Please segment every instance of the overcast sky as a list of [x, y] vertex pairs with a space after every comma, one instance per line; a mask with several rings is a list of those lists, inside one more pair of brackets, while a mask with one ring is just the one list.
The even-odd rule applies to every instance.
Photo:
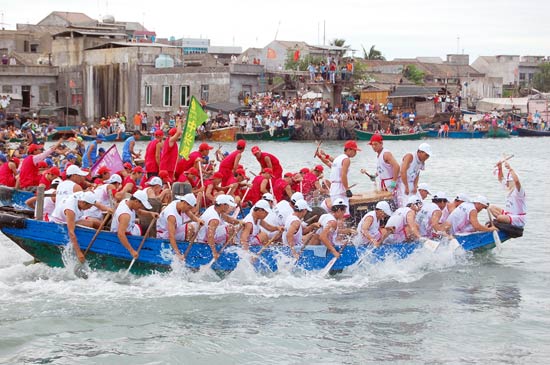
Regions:
[[496, 1], [470, 0], [443, 0], [429, 1], [407, 0], [306, 0], [279, 0], [271, 2], [254, 0], [227, 1], [221, 0], [183, 1], [166, 0], [156, 1], [146, 0], [5, 0], [0, 10], [3, 14], [3, 27], [14, 30], [17, 23], [28, 23], [35, 24], [53, 11], [82, 12], [95, 19], [101, 19], [105, 14], [113, 15], [117, 21], [139, 21], [162, 38], [176, 37], [209, 38], [212, 45], [219, 46], [263, 47], [274, 39], [292, 41], [304, 41], [311, 45], [327, 43], [336, 38], [345, 39], [347, 44], [357, 51], [356, 56], [363, 56], [362, 45], [368, 50], [372, 44], [389, 59], [422, 56], [444, 56], [449, 53], [468, 53], [472, 62], [480, 55], [512, 54], [550, 56], [550, 1], [537, 0], [500, 0]]

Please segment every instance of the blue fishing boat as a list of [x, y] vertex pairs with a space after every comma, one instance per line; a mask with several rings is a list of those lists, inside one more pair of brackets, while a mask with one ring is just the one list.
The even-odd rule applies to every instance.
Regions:
[[444, 135], [440, 135], [438, 129], [429, 129], [427, 133], [426, 137], [431, 138], [444, 138], [461, 139], [482, 138], [486, 137], [487, 131], [481, 131], [477, 130], [473, 131], [450, 131]]
[[0, 206], [10, 206], [15, 208], [24, 209], [26, 206], [25, 201], [34, 196], [34, 192], [21, 190], [13, 188], [0, 185]]
[[[366, 245], [356, 245], [351, 244], [337, 248], [342, 251], [340, 258], [334, 262], [332, 254], [323, 246], [306, 246], [296, 263], [287, 246], [251, 246], [250, 250], [251, 254], [260, 253], [258, 258], [252, 261], [258, 272], [276, 272], [281, 266], [288, 267], [289, 262], [294, 267], [305, 270], [322, 270], [332, 263], [331, 272], [338, 272], [359, 262], [383, 260], [389, 256], [397, 258], [404, 258], [425, 246], [425, 243], [415, 242], [409, 243], [383, 245], [377, 248]], [[69, 241], [66, 225], [40, 221], [10, 212], [0, 212], [0, 231], [38, 261], [53, 267], [64, 267], [63, 252]], [[90, 269], [116, 271], [127, 269], [130, 265], [132, 257], [119, 241], [116, 234], [108, 231], [100, 231], [86, 257]], [[135, 274], [146, 274], [154, 272], [162, 272], [171, 270], [172, 250], [167, 240], [134, 236], [128, 236], [129, 241], [135, 250], [143, 243], [139, 256], [131, 270]], [[222, 250], [218, 260], [214, 261], [210, 247], [203, 243], [194, 243], [189, 250], [185, 264], [191, 269], [199, 269], [206, 265], [217, 271], [233, 271], [242, 259], [246, 259], [242, 250], [236, 246], [217, 246], [218, 253]], [[455, 237], [463, 250], [474, 251], [495, 248], [495, 236], [491, 233], [484, 232]], [[78, 226], [75, 231], [81, 249], [85, 251], [96, 230]], [[515, 236], [520, 236], [522, 232], [502, 229], [497, 233], [501, 242]], [[178, 242], [180, 251], [185, 252], [189, 246], [189, 242]]]

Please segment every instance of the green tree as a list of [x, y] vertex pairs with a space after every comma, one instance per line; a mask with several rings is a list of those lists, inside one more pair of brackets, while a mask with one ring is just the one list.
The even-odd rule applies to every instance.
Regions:
[[386, 60], [385, 58], [380, 51], [375, 49], [375, 45], [372, 45], [368, 53], [362, 44], [362, 46], [364, 57], [365, 59], [370, 60]]
[[425, 73], [420, 70], [414, 65], [409, 65], [404, 69], [403, 74], [403, 76], [412, 81], [416, 84], [418, 85], [422, 85], [424, 81], [424, 74]]
[[298, 61], [294, 61], [294, 54], [295, 50], [292, 50], [287, 53], [287, 57], [285, 63], [285, 70], [303, 71], [307, 71], [307, 68], [310, 62], [314, 65], [318, 65], [323, 60], [322, 57], [312, 57], [310, 54], [304, 57], [300, 57]]
[[349, 45], [345, 45], [346, 40], [344, 39], [340, 39], [336, 38], [329, 42], [329, 43], [331, 46], [335, 46], [340, 47], [349, 48]]
[[546, 62], [539, 65], [539, 71], [533, 75], [533, 87], [538, 90], [542, 92], [550, 92], [550, 62]]

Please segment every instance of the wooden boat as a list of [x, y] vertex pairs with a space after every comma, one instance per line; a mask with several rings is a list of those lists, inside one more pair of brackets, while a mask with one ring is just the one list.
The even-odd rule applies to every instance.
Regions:
[[489, 127], [489, 128], [486, 135], [488, 138], [509, 138], [510, 136], [510, 132], [506, 128], [498, 127], [497, 128]]
[[73, 137], [79, 133], [74, 129], [77, 127], [69, 126], [60, 126], [55, 128], [52, 132], [53, 133], [48, 134], [47, 139], [49, 141], [53, 141], [57, 140], [61, 138], [67, 139], [71, 137]]
[[[265, 130], [257, 132], [238, 132], [236, 136], [237, 139], [252, 140], [277, 141], [288, 141], [293, 137], [290, 133], [290, 128], [285, 128], [281, 131], [275, 131], [272, 136], [269, 130]], [[293, 133], [296, 133], [299, 128], [295, 128]]]
[[[426, 136], [428, 132], [418, 132], [420, 133], [398, 134], [380, 134], [384, 141], [389, 140], [418, 140]], [[368, 132], [358, 129], [354, 129], [358, 140], [370, 141], [371, 137], [377, 133]]]
[[[63, 267], [62, 253], [69, 241], [66, 225], [40, 221], [10, 212], [0, 212], [0, 231], [38, 261], [54, 267]], [[338, 272], [361, 261], [366, 263], [382, 260], [389, 256], [397, 258], [405, 258], [425, 245], [419, 242], [408, 243], [383, 245], [377, 249], [367, 245], [349, 245], [345, 246], [339, 259], [335, 261], [331, 271]], [[100, 231], [88, 253], [87, 261], [91, 269], [115, 271], [127, 269], [133, 257], [118, 240], [116, 233]], [[235, 246], [230, 246], [223, 250], [218, 260], [214, 262], [209, 245], [202, 243], [194, 243], [189, 251], [185, 265], [192, 269], [198, 269], [211, 263], [212, 270], [233, 271], [243, 258], [242, 251]], [[132, 267], [132, 272], [136, 274], [146, 274], [158, 271], [170, 271], [172, 256], [168, 240], [146, 238], [138, 259]], [[294, 261], [289, 248], [285, 246], [270, 246], [261, 252], [260, 256], [253, 264], [258, 272], [274, 272]], [[323, 246], [306, 246], [299, 259], [293, 267], [304, 270], [323, 270], [334, 256]], [[490, 231], [456, 236], [457, 241], [464, 250], [472, 251], [485, 250], [495, 247], [494, 237]], [[95, 233], [95, 229], [76, 227], [75, 232], [81, 249], [85, 250]], [[514, 237], [521, 236], [522, 232], [502, 229], [497, 233], [502, 242]], [[127, 236], [133, 248], [137, 250], [143, 238], [139, 236]], [[179, 250], [184, 253], [189, 246], [189, 242], [178, 242]], [[251, 246], [251, 252], [256, 253], [262, 250], [262, 245]], [[220, 251], [222, 247], [218, 246], [216, 250]]]
[[25, 201], [34, 196], [34, 192], [22, 190], [17, 189], [1, 185], [0, 186], [0, 205], [4, 207], [8, 206], [16, 208], [22, 209], [26, 208]]
[[525, 128], [521, 128], [517, 127], [518, 136], [523, 137], [537, 137], [550, 136], [550, 131], [544, 131], [529, 129]]
[[487, 135], [487, 131], [481, 131], [477, 130], [473, 131], [449, 131], [446, 136], [440, 136], [437, 129], [431, 129], [427, 131], [427, 137], [434, 138], [447, 138], [460, 139], [479, 138], [483, 138]]
[[207, 140], [215, 142], [231, 142], [236, 140], [236, 135], [239, 128], [237, 127], [226, 127], [224, 128], [214, 129], [205, 132], [198, 135], [197, 138], [201, 140]]
[[[107, 141], [112, 142], [117, 141], [117, 134], [115, 133], [111, 134], [109, 134], [104, 136], [105, 141]], [[82, 138], [85, 141], [92, 141], [96, 140], [96, 136], [94, 135], [88, 135], [78, 134], [78, 136]]]

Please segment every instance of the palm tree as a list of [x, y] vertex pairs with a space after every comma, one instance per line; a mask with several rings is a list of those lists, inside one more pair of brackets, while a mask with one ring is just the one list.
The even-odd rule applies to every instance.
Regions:
[[349, 45], [345, 45], [346, 40], [344, 39], [337, 39], [337, 38], [330, 41], [330, 45], [333, 46], [348, 48], [349, 48]]
[[364, 58], [368, 60], [385, 60], [385, 58], [380, 51], [379, 51], [375, 49], [375, 45], [372, 45], [368, 53], [367, 52], [363, 45], [362, 47], [364, 55]]

